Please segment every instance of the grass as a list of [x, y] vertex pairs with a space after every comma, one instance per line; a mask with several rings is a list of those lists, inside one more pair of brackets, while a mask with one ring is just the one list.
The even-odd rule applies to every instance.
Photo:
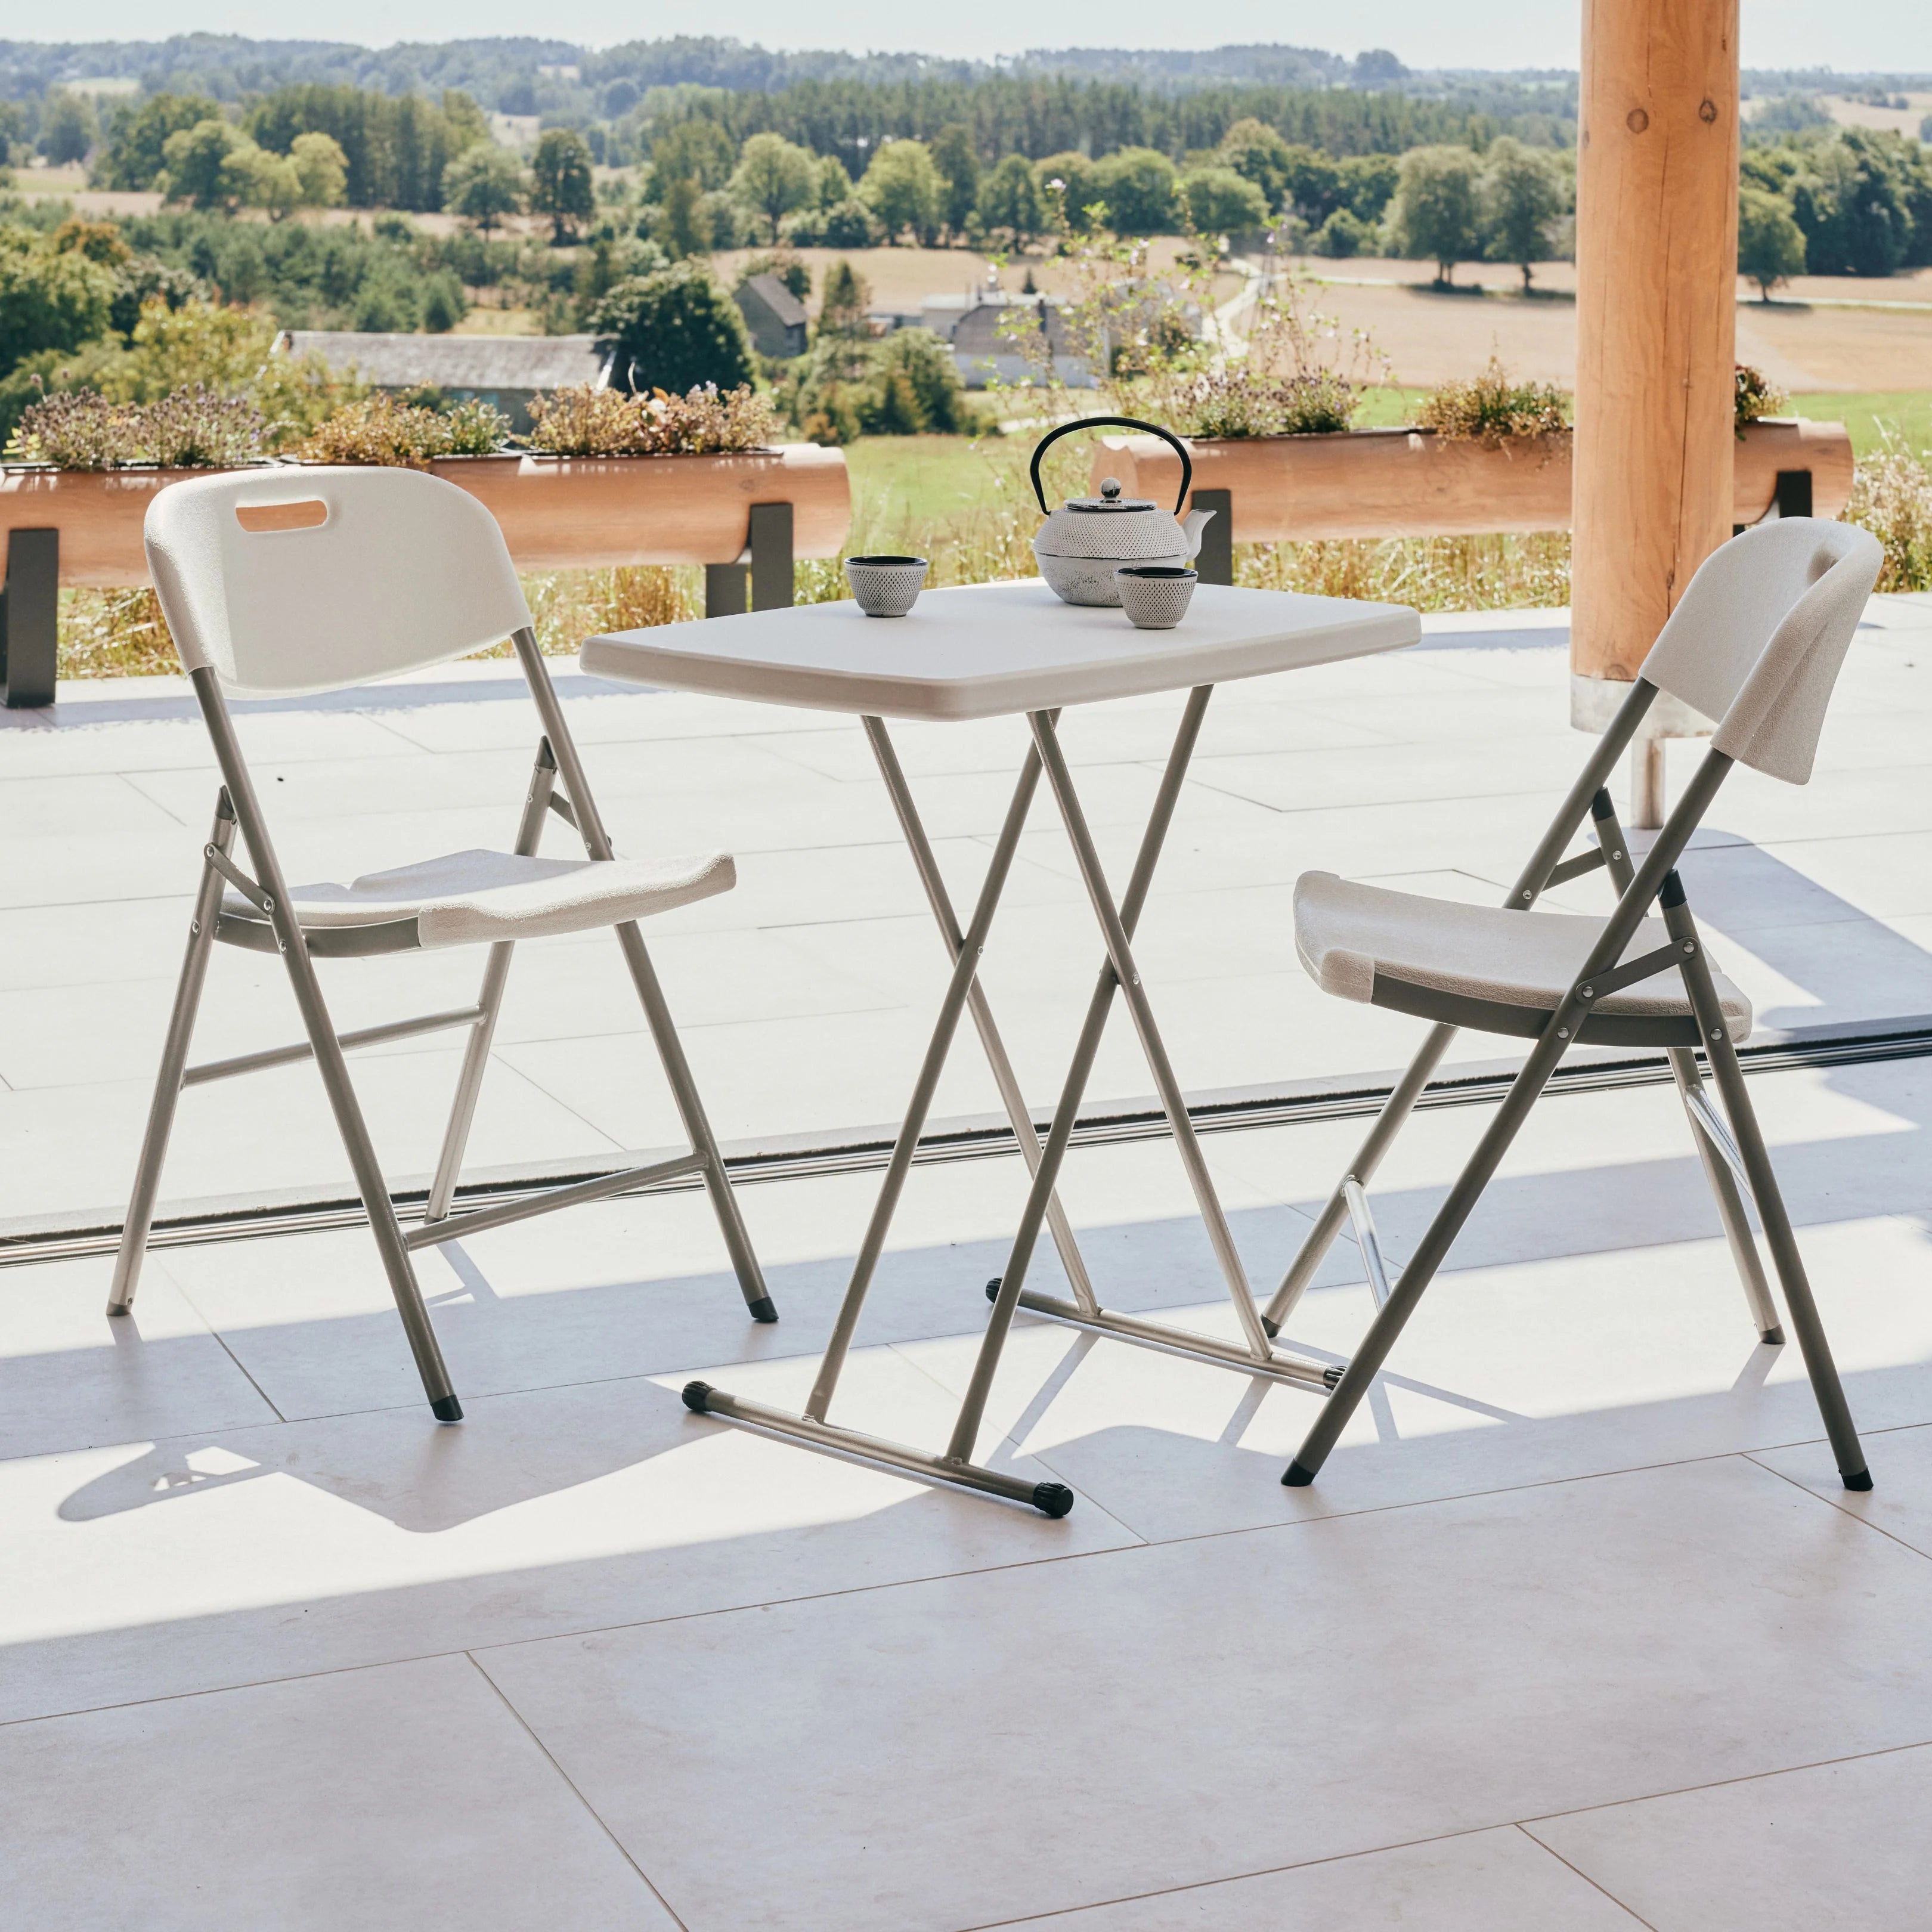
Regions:
[[1844, 422], [1859, 458], [1880, 454], [1888, 434], [1913, 452], [1932, 448], [1932, 389], [1887, 392], [1799, 394], [1792, 395], [1788, 406], [1792, 412], [1809, 420]]

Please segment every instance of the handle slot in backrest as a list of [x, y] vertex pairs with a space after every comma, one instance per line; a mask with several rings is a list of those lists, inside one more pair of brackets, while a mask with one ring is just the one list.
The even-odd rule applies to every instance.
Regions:
[[329, 512], [327, 503], [318, 497], [298, 500], [236, 504], [234, 514], [242, 529], [252, 534], [284, 532], [320, 527], [328, 520]]

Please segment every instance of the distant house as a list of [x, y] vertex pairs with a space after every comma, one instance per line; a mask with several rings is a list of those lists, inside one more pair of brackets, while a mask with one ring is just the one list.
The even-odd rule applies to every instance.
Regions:
[[1086, 357], [1078, 352], [1059, 304], [1046, 296], [1012, 294], [994, 288], [976, 288], [964, 296], [934, 296], [926, 298], [918, 322], [950, 344], [962, 380], [968, 388], [985, 388], [994, 378], [1008, 383], [1024, 381], [1041, 374], [1018, 335], [1036, 335], [1044, 323], [1054, 376], [1070, 388], [1094, 387], [1096, 380]]
[[757, 352], [771, 359], [786, 359], [804, 355], [808, 345], [808, 316], [803, 304], [775, 274], [766, 273], [752, 278], [736, 288], [734, 298], [743, 316]]
[[336, 374], [350, 374], [375, 388], [396, 393], [433, 388], [452, 400], [481, 399], [502, 411], [519, 434], [531, 428], [527, 404], [536, 393], [566, 386], [608, 384], [611, 357], [597, 337], [584, 334], [532, 338], [318, 331], [283, 331], [275, 340], [273, 352], [300, 357], [317, 353]]

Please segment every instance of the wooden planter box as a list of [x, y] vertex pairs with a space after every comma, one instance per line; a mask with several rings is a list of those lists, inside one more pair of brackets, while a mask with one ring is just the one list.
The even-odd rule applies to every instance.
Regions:
[[[1190, 440], [1194, 493], [1228, 492], [1232, 542], [1256, 542], [1563, 530], [1571, 526], [1571, 435], [1513, 440], [1497, 448], [1401, 428], [1274, 438]], [[1742, 526], [1758, 522], [1777, 501], [1784, 513], [1837, 518], [1848, 502], [1854, 473], [1852, 445], [1843, 424], [1780, 418], [1752, 424], [1736, 444], [1733, 522]], [[1180, 482], [1179, 458], [1157, 438], [1102, 437], [1092, 467], [1094, 488], [1106, 475], [1118, 478], [1126, 494], [1172, 504]], [[1808, 476], [1808, 496], [1787, 479]]]
[[[793, 558], [837, 556], [851, 520], [849, 480], [842, 450], [790, 445], [781, 448], [712, 456], [578, 458], [519, 454], [441, 460], [433, 470], [478, 498], [496, 518], [518, 567], [536, 570], [646, 565], [708, 565], [707, 610], [745, 608], [746, 565], [755, 606], [790, 602]], [[167, 484], [210, 472], [136, 469], [90, 472], [21, 466], [0, 470], [0, 536], [6, 538], [7, 591], [0, 611], [0, 677], [8, 705], [44, 704], [52, 700], [55, 586], [142, 588], [148, 581], [141, 538], [146, 506]], [[264, 477], [287, 472], [265, 464]]]

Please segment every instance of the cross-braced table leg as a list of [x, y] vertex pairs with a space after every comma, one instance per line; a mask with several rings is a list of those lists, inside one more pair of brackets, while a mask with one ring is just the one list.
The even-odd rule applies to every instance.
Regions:
[[[836, 1449], [987, 1493], [1031, 1504], [1052, 1517], [1066, 1515], [1074, 1500], [1072, 1491], [1058, 1484], [1030, 1482], [974, 1464], [967, 1455], [937, 1456], [828, 1421], [828, 1412], [962, 1012], [971, 1005], [1023, 1148], [1032, 1138], [1032, 1126], [982, 994], [976, 1003], [979, 964], [1036, 788], [1041, 767], [1038, 749], [1030, 748], [1024, 760], [969, 924], [956, 940], [950, 906], [882, 726], [868, 719], [868, 730], [954, 960], [946, 993], [818, 1373], [802, 1414], [737, 1397], [698, 1381], [686, 1385], [682, 1398], [690, 1409], [744, 1421], [784, 1437]], [[1069, 1228], [1068, 1250], [1078, 1262]]]
[[[1123, 902], [1114, 903], [1048, 713], [1030, 718], [1038, 752], [1106, 945], [1107, 952], [1004, 1273], [988, 1287], [993, 1313], [951, 1447], [955, 1454], [969, 1454], [1007, 1328], [1018, 1306], [1123, 1340], [1306, 1387], [1326, 1388], [1338, 1372], [1325, 1365], [1288, 1356], [1274, 1349], [1214, 1185], [1132, 955], [1131, 943], [1197, 740], [1212, 687], [1200, 687], [1190, 692]], [[1246, 1341], [1245, 1347], [1154, 1322], [1024, 1291], [1024, 1278], [1117, 991], [1124, 996]]]

